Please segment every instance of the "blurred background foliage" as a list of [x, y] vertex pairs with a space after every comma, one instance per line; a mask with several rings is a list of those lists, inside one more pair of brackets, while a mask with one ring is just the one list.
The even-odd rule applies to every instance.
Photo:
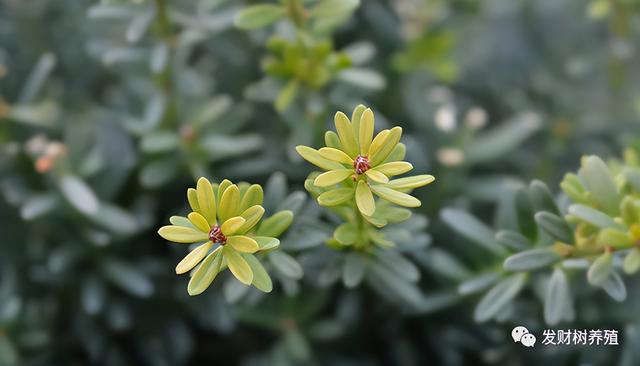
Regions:
[[[607, 364], [634, 365], [640, 363], [637, 278], [626, 276], [625, 300], [618, 303], [581, 277], [571, 281], [572, 314], [554, 313], [542, 302], [549, 282], [566, 286], [560, 275], [543, 272], [517, 296], [487, 304], [485, 288], [506, 272], [502, 261], [511, 254], [500, 248], [494, 234], [516, 229], [514, 198], [535, 178], [545, 183], [562, 211], [567, 200], [558, 187], [565, 173], [578, 170], [582, 154], [594, 154], [608, 160], [634, 144], [640, 130], [640, 83], [638, 50], [640, 5], [636, 0], [395, 0], [171, 1], [165, 0], [35, 1], [1, 0], [0, 11], [0, 365], [192, 365], [210, 363], [255, 365], [338, 364], [350, 365], [493, 364]], [[418, 171], [435, 175], [437, 182], [414, 193], [424, 202], [411, 219], [392, 228], [398, 248], [370, 269], [366, 286], [357, 286], [345, 272], [347, 256], [324, 245], [340, 222], [304, 193], [304, 180], [312, 168], [296, 155], [294, 145], [319, 146], [336, 110], [351, 111], [359, 102], [374, 108], [379, 126], [403, 126], [407, 157]], [[265, 184], [265, 208], [269, 214], [285, 209], [295, 212], [294, 221], [282, 238], [281, 250], [265, 265], [274, 279], [274, 291], [267, 296], [230, 280], [227, 273], [200, 296], [188, 297], [185, 278], [174, 275], [173, 267], [187, 251], [164, 242], [155, 232], [173, 213], [187, 214], [184, 192], [201, 175], [219, 183], [223, 178]], [[621, 347], [539, 347], [526, 351], [509, 339], [512, 326], [523, 324], [538, 334], [552, 322], [556, 328], [619, 329]], [[512, 275], [495, 292], [521, 290], [521, 275]], [[530, 234], [537, 229], [532, 208], [524, 214]]]

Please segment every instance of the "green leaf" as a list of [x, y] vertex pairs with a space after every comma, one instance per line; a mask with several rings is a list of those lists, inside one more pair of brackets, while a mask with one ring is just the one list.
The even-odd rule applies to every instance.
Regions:
[[604, 212], [611, 215], [617, 215], [619, 212], [619, 198], [616, 186], [610, 171], [606, 164], [597, 156], [584, 157], [579, 173], [583, 180], [588, 190], [590, 190], [592, 199], [596, 201]]
[[142, 151], [149, 153], [156, 153], [167, 152], [176, 149], [180, 143], [180, 139], [179, 135], [173, 132], [165, 131], [158, 131], [143, 136], [140, 147]]
[[546, 323], [550, 325], [556, 325], [562, 320], [567, 312], [567, 308], [572, 306], [569, 284], [565, 273], [562, 269], [556, 268], [553, 273], [549, 281], [545, 297], [544, 308], [544, 315]]
[[524, 273], [518, 273], [510, 276], [497, 283], [480, 301], [476, 307], [474, 313], [474, 319], [479, 322], [484, 322], [494, 317], [508, 305], [522, 289], [526, 282], [528, 276]]
[[421, 204], [420, 200], [412, 196], [395, 190], [390, 188], [378, 185], [369, 186], [373, 192], [381, 198], [398, 205], [406, 207], [419, 207]]
[[512, 250], [517, 251], [521, 251], [531, 247], [532, 245], [528, 238], [517, 232], [506, 230], [500, 230], [496, 235], [496, 239], [499, 243]]
[[504, 156], [507, 156], [509, 152], [520, 146], [536, 132], [542, 126], [541, 121], [539, 116], [530, 112], [526, 112], [515, 116], [489, 131], [483, 133], [475, 137], [467, 147], [465, 155], [470, 164], [492, 161]]
[[611, 298], [618, 302], [623, 302], [627, 296], [627, 292], [626, 287], [622, 279], [617, 272], [613, 271], [611, 273], [601, 285], [603, 289]]
[[496, 283], [500, 278], [498, 273], [494, 272], [490, 272], [485, 274], [477, 275], [470, 279], [461, 283], [457, 289], [458, 293], [462, 295], [467, 295], [479, 292], [484, 290], [490, 286]]
[[601, 230], [597, 238], [597, 243], [602, 246], [610, 246], [614, 248], [623, 249], [628, 248], [634, 245], [634, 240], [627, 232], [615, 229], [610, 228], [606, 228]]
[[353, 188], [337, 188], [323, 193], [316, 199], [320, 205], [330, 207], [339, 205], [348, 201], [354, 197], [354, 192]]
[[67, 201], [75, 208], [79, 211], [87, 215], [92, 215], [97, 213], [99, 208], [99, 200], [91, 188], [81, 179], [75, 176], [70, 175], [66, 175], [61, 178], [59, 183], [60, 190]]
[[219, 247], [208, 255], [197, 268], [189, 282], [187, 290], [190, 296], [194, 296], [199, 294], [208, 288], [220, 271], [222, 260], [222, 247]]
[[213, 245], [213, 243], [209, 241], [209, 242], [203, 244], [194, 249], [185, 256], [177, 265], [175, 269], [176, 274], [182, 274], [187, 272], [191, 270], [199, 263], [203, 260], [208, 253], [210, 249]]
[[546, 248], [529, 250], [515, 254], [507, 258], [504, 262], [504, 269], [511, 271], [529, 271], [548, 266], [561, 260], [562, 258], [549, 247]]
[[640, 268], [640, 249], [635, 248], [629, 252], [625, 257], [623, 264], [623, 268], [626, 274], [633, 274], [637, 272]]
[[280, 241], [276, 238], [269, 237], [263, 236], [252, 236], [253, 239], [257, 242], [259, 247], [261, 251], [265, 251], [277, 248], [280, 244]]
[[541, 229], [553, 239], [559, 241], [570, 244], [572, 244], [574, 240], [572, 230], [564, 219], [551, 212], [542, 211], [535, 214], [535, 220]]
[[417, 282], [420, 278], [420, 273], [417, 267], [412, 262], [408, 260], [402, 255], [394, 251], [383, 250], [385, 251], [378, 251], [376, 257], [378, 262], [389, 268], [394, 272], [408, 281], [413, 282]]
[[594, 226], [601, 228], [616, 228], [623, 229], [625, 227], [615, 222], [611, 217], [604, 213], [593, 208], [583, 205], [579, 204], [575, 204], [570, 206], [568, 212], [572, 215]]
[[285, 253], [279, 251], [277, 252], [273, 252], [268, 255], [268, 257], [274, 268], [280, 272], [284, 275], [291, 278], [298, 279], [302, 278], [303, 274], [303, 270], [299, 263], [291, 256]]
[[355, 224], [351, 223], [344, 223], [338, 226], [334, 232], [334, 238], [340, 243], [344, 245], [350, 245], [355, 243], [359, 236], [358, 230]]
[[57, 195], [53, 194], [40, 194], [29, 197], [20, 208], [20, 214], [23, 219], [29, 221], [45, 215], [49, 213], [55, 209], [59, 202]]
[[295, 98], [297, 94], [299, 87], [299, 82], [295, 79], [288, 82], [285, 87], [281, 89], [276, 98], [275, 104], [276, 110], [281, 112], [286, 110], [290, 105]]
[[117, 260], [109, 260], [103, 264], [103, 271], [106, 277], [110, 279], [115, 284], [125, 291], [134, 296], [142, 298], [148, 298], [154, 293], [154, 284], [145, 273], [134, 265]]
[[539, 180], [535, 180], [530, 183], [529, 188], [529, 193], [533, 207], [535, 211], [547, 211], [560, 216], [560, 213], [554, 199], [553, 195], [546, 184]]
[[288, 210], [278, 212], [272, 216], [262, 221], [262, 223], [256, 233], [261, 236], [276, 237], [280, 236], [291, 224], [293, 220], [293, 213]]
[[248, 7], [239, 12], [234, 21], [235, 26], [241, 29], [249, 30], [264, 27], [275, 22], [286, 15], [286, 10], [282, 5], [266, 4], [261, 4]]
[[595, 286], [601, 286], [609, 277], [613, 271], [612, 262], [612, 257], [611, 253], [607, 252], [596, 259], [591, 265], [587, 273], [587, 278], [589, 283]]
[[468, 213], [460, 209], [446, 208], [441, 211], [440, 217], [448, 226], [467, 239], [498, 255], [503, 255], [507, 253], [505, 249], [498, 244], [491, 229], [486, 225]]
[[360, 253], [352, 252], [347, 254], [345, 258], [342, 275], [342, 279], [345, 286], [349, 288], [353, 288], [360, 284], [364, 276], [366, 268], [366, 261]]
[[245, 254], [243, 256], [251, 268], [253, 272], [253, 280], [252, 285], [261, 291], [266, 292], [272, 292], [273, 286], [271, 278], [257, 258], [254, 256]]

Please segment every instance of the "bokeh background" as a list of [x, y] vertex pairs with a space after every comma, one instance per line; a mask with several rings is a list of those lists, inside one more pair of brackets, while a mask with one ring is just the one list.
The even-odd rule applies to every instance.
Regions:
[[[272, 2], [225, 0], [29, 0], [0, 0], [0, 365], [323, 365], [526, 364], [637, 365], [640, 361], [637, 280], [627, 278], [628, 299], [618, 304], [601, 291], [581, 286], [575, 290], [576, 318], [554, 328], [618, 329], [622, 341], [619, 347], [541, 347], [526, 349], [510, 341], [510, 328], [519, 323], [539, 332], [546, 328], [538, 290], [525, 290], [498, 318], [478, 323], [472, 314], [481, 294], [465, 294], [458, 286], [499, 262], [444, 224], [440, 212], [450, 207], [472, 213], [490, 228], [500, 228], [512, 213], [508, 208], [510, 188], [540, 178], [556, 193], [564, 173], [577, 169], [582, 154], [616, 157], [640, 135], [640, 81], [639, 76], [640, 3], [635, 0], [282, 0], [282, 6], [306, 8], [277, 17], [267, 11], [243, 26], [233, 25], [237, 13], [248, 6]], [[398, 235], [410, 263], [395, 263], [417, 273], [411, 285], [383, 275], [355, 288], [345, 288], [331, 260], [341, 254], [324, 246], [336, 225], [305, 192], [302, 183], [312, 168], [295, 155], [294, 145], [319, 146], [336, 110], [351, 111], [359, 102], [374, 108], [378, 125], [400, 125], [414, 171], [436, 175], [436, 183], [416, 191], [424, 204]], [[200, 296], [188, 297], [185, 278], [174, 274], [174, 268], [187, 249], [163, 241], [155, 232], [173, 214], [187, 212], [186, 191], [200, 175], [219, 182], [223, 178], [266, 185], [266, 210], [292, 209], [297, 215], [281, 246], [295, 262], [273, 262], [270, 271], [278, 281], [273, 292], [265, 296], [236, 284], [227, 273]]]

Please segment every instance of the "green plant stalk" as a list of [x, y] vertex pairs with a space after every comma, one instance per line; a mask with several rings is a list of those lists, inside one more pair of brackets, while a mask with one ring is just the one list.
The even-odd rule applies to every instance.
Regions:
[[163, 92], [167, 98], [168, 103], [161, 121], [161, 126], [170, 127], [176, 123], [177, 111], [177, 103], [173, 83], [173, 77], [172, 73], [173, 59], [172, 55], [173, 49], [173, 25], [172, 25], [166, 0], [154, 0], [156, 11], [155, 29], [158, 36], [166, 45], [168, 52], [168, 59], [162, 70], [154, 74], [154, 82]]

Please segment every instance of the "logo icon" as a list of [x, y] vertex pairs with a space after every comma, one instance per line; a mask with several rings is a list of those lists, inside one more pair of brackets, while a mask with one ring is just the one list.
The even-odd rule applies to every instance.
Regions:
[[515, 343], [519, 342], [526, 347], [533, 347], [536, 341], [536, 337], [528, 331], [527, 327], [521, 326], [517, 326], [510, 332]]

